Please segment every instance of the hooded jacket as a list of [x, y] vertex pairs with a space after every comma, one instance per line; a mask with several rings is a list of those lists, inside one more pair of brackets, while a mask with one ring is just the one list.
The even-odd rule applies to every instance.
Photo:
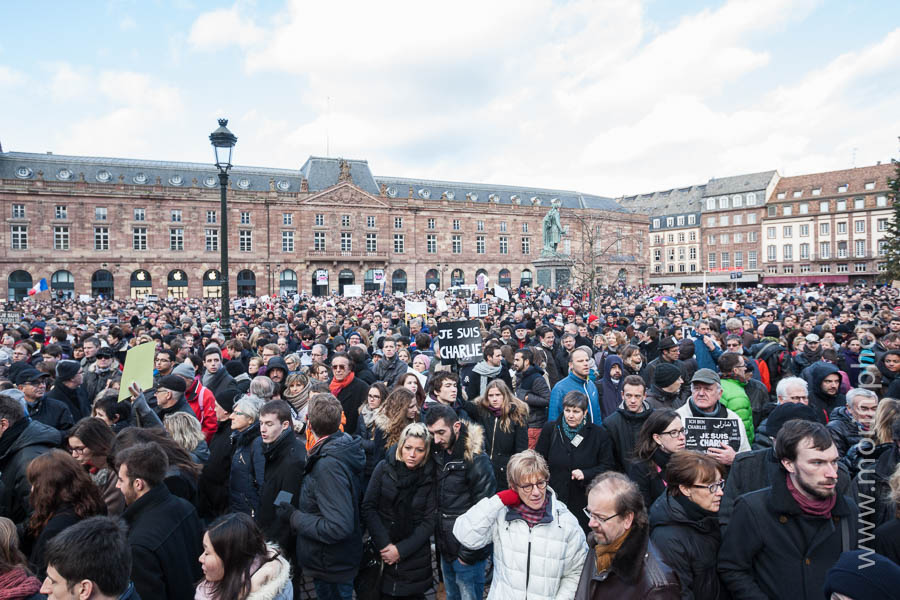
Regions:
[[719, 401], [739, 416], [743, 422], [749, 443], [752, 444], [754, 440], [754, 429], [753, 416], [751, 404], [749, 397], [746, 392], [744, 383], [735, 379], [727, 378], [721, 378], [722, 395]]
[[487, 600], [518, 600], [522, 598], [533, 600], [568, 599], [574, 597], [583, 563], [588, 550], [584, 534], [574, 516], [554, 495], [552, 489], [547, 487], [548, 504], [544, 518], [531, 528], [518, 512], [504, 505], [498, 496], [482, 499], [455, 522], [454, 534], [466, 548], [484, 548], [493, 542], [494, 556], [494, 574]]
[[551, 391], [544, 376], [544, 371], [539, 367], [532, 365], [522, 373], [516, 372], [515, 395], [529, 405], [528, 428], [541, 428], [546, 422]]
[[[623, 362], [619, 355], [611, 354], [606, 357], [603, 367], [603, 377], [596, 383], [599, 393], [599, 399], [601, 414], [604, 419], [609, 415], [615, 412], [622, 400], [622, 392], [624, 385], [625, 372]], [[621, 370], [618, 380], [614, 381], [610, 376], [613, 365], [618, 365]]]
[[357, 574], [362, 557], [362, 537], [360, 508], [362, 475], [365, 464], [365, 454], [359, 439], [338, 431], [317, 442], [309, 454], [304, 472], [304, 480], [300, 493], [299, 506], [290, 519], [291, 526], [297, 535], [297, 560], [305, 575], [328, 582], [350, 583]]
[[831, 411], [830, 415], [830, 419], [827, 425], [830, 434], [841, 457], [845, 456], [851, 447], [852, 447], [860, 441], [861, 433], [859, 423], [855, 421], [850, 414], [847, 406], [839, 406]]
[[616, 470], [624, 473], [629, 461], [633, 460], [633, 454], [638, 434], [644, 423], [654, 410], [649, 403], [645, 400], [639, 412], [633, 412], [627, 409], [623, 400], [616, 411], [604, 419], [602, 427], [609, 433], [611, 439], [613, 456]]
[[577, 391], [585, 394], [588, 399], [588, 420], [596, 425], [602, 424], [602, 414], [599, 402], [599, 393], [596, 385], [589, 379], [582, 379], [572, 372], [556, 384], [551, 391], [550, 404], [548, 414], [548, 421], [556, 421], [560, 419], [563, 412], [563, 398], [569, 391]]
[[882, 379], [881, 384], [881, 388], [884, 392], [882, 397], [887, 397], [900, 398], [900, 372], [893, 372], [887, 369], [884, 362], [885, 355], [881, 354], [876, 360], [876, 366], [881, 374]]
[[29, 501], [32, 486], [26, 475], [27, 465], [36, 457], [61, 445], [62, 437], [59, 431], [43, 423], [23, 417], [4, 432], [0, 439], [0, 494], [0, 513], [17, 523], [22, 522], [32, 511]]
[[91, 362], [87, 365], [83, 365], [84, 369], [84, 377], [83, 384], [88, 400], [92, 403], [99, 392], [106, 388], [107, 382], [111, 379], [113, 375], [119, 372], [120, 365], [116, 359], [112, 359], [108, 368], [104, 370], [100, 370], [96, 361]]
[[820, 361], [812, 364], [802, 372], [801, 376], [806, 380], [808, 385], [809, 405], [814, 408], [818, 422], [825, 424], [827, 420], [827, 415], [835, 408], [846, 404], [844, 395], [839, 392], [829, 397], [822, 389], [822, 381], [831, 374], [841, 375], [837, 365]]

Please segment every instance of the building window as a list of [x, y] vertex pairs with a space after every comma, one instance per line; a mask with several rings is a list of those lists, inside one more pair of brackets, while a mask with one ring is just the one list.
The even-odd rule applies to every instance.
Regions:
[[817, 188], [812, 189], [812, 192], [811, 192], [813, 196], [819, 196], [821, 193], [821, 187]]
[[756, 224], [757, 220], [757, 214], [755, 213], [751, 213], [747, 214], [747, 224], [749, 225]]
[[865, 190], [871, 190], [875, 189], [875, 182], [873, 181], [871, 182], [866, 182], [864, 186]]
[[725, 214], [719, 216], [719, 225], [722, 226], [727, 226], [729, 223], [729, 215]]
[[461, 254], [461, 235], [452, 235], [451, 242], [451, 250], [453, 254]]
[[317, 226], [324, 226], [324, 214], [316, 214], [314, 220], [314, 225]]
[[864, 210], [865, 206], [865, 202], [864, 198], [858, 198], [854, 199], [854, 209], [857, 210]]
[[746, 202], [747, 206], [755, 206], [756, 204], [756, 194], [752, 192], [746, 194]]
[[808, 273], [812, 270], [809, 264], [804, 264], [806, 265], [800, 265], [799, 270], [800, 273]]
[[883, 218], [881, 218], [877, 220], [877, 231], [887, 231], [888, 229], [888, 225], [889, 219]]
[[826, 222], [827, 223], [820, 223], [820, 235], [829, 235], [830, 233], [830, 224]]
[[530, 255], [530, 238], [526, 237], [522, 237], [521, 241], [522, 255]]
[[687, 221], [688, 225], [695, 225], [696, 223], [696, 215], [687, 215]]
[[147, 227], [133, 227], [133, 250], [147, 250]]
[[802, 237], [809, 237], [809, 225], [807, 224], [802, 224], [800, 225], [799, 226], [799, 236]]
[[767, 215], [770, 217], [775, 217], [777, 214], [777, 207], [773, 205], [769, 205], [771, 206], [767, 206]]
[[819, 271], [822, 273], [829, 273], [831, 270], [831, 266], [827, 264], [824, 264], [819, 266]]
[[341, 252], [352, 252], [352, 233], [348, 232], [342, 232], [340, 237], [341, 241]]
[[734, 208], [738, 208], [742, 206], [743, 204], [743, 200], [741, 195], [735, 195], [732, 199], [732, 207]]
[[747, 241], [753, 243], [757, 242], [758, 238], [758, 232], [754, 231], [752, 231], [747, 233]]
[[855, 232], [858, 233], [864, 233], [865, 231], [865, 221], [863, 220], [855, 220]]
[[426, 235], [426, 252], [430, 254], [435, 254], [436, 252], [437, 243], [436, 239], [436, 235], [432, 234]]
[[655, 261], [659, 261], [662, 259], [661, 250], [662, 249], [655, 249], [653, 255], [653, 257]]
[[377, 252], [377, 234], [373, 233], [366, 233], [366, 251], [369, 253], [373, 253]]
[[666, 222], [666, 226], [668, 227], [672, 227], [674, 224], [674, 218], [672, 217], [667, 217]]
[[394, 220], [394, 228], [397, 229], [402, 229], [403, 225], [403, 218], [401, 217], [395, 217]]
[[777, 199], [782, 200], [786, 198], [786, 192], [778, 192], [777, 195]]
[[678, 235], [678, 239], [679, 243], [684, 243], [686, 239], [685, 236], [684, 232], [680, 232]]
[[887, 247], [888, 243], [887, 240], [879, 240], [878, 243], [878, 255], [881, 256], [885, 256], [887, 253]]
[[830, 242], [820, 242], [819, 257], [821, 259], [828, 259], [830, 256]]
[[715, 245], [717, 239], [715, 235], [709, 235], [708, 238], [708, 244], [711, 245]]
[[673, 273], [674, 271], [674, 264], [668, 264], [667, 267], [667, 269], [669, 273]]
[[767, 266], [767, 270], [766, 268], [767, 273], [772, 274], [776, 274], [778, 271], [778, 267], [775, 265], [770, 265], [772, 266]]
[[109, 250], [109, 227], [94, 227], [94, 249], [100, 251]]
[[854, 272], [864, 272], [867, 270], [866, 267], [866, 263], [855, 263], [854, 266]]
[[836, 190], [840, 193], [844, 193], [848, 191], [848, 184], [840, 184]]
[[819, 204], [819, 212], [822, 213], [828, 213], [830, 210], [830, 206], [829, 201], [821, 201]]
[[55, 210], [55, 219], [67, 219], [67, 207], [64, 205], [56, 205]]
[[170, 228], [170, 250], [175, 251], [184, 251], [184, 228]]
[[886, 272], [887, 270], [887, 263], [885, 262], [881, 262], [877, 263], [877, 270], [880, 272]]
[[787, 265], [783, 267], [783, 272], [786, 274], [792, 274], [793, 272], [793, 266], [791, 265]]
[[748, 269], [757, 269], [757, 251], [748, 251]]
[[485, 240], [484, 236], [476, 236], [476, 254], [485, 254]]
[[855, 257], [865, 257], [866, 251], [866, 240], [856, 240], [854, 244], [855, 250]]
[[674, 235], [672, 234], [668, 234], [667, 237], [667, 241], [669, 244], [674, 243]]
[[240, 224], [243, 225], [248, 225], [251, 223], [250, 218], [250, 212], [248, 211], [241, 211], [240, 214]]
[[507, 223], [506, 221], [502, 221], [500, 222], [499, 223], [499, 231], [502, 232], [507, 232]]
[[24, 219], [26, 214], [25, 211], [25, 204], [12, 204], [12, 219]]
[[522, 227], [522, 232], [524, 233], [528, 233], [528, 224], [527, 222], [523, 222]]
[[293, 224], [293, 214], [291, 213], [283, 213], [283, 225], [286, 226], [292, 226]]
[[217, 211], [213, 210], [206, 210], [206, 224], [217, 224]]
[[776, 237], [776, 227], [768, 227], [767, 230], [767, 239], [775, 239]]
[[847, 223], [845, 222], [838, 222], [836, 225], [836, 233], [839, 234], [846, 234], [847, 232]]
[[708, 198], [707, 201], [707, 210], [715, 210], [716, 208], [716, 199], [714, 198]]
[[697, 268], [697, 267], [696, 263], [691, 263], [689, 266], [689, 271], [693, 273], [694, 272], [696, 272]]
[[143, 208], [135, 208], [134, 211], [134, 220], [137, 221], [145, 221], [146, 219], [145, 209]]
[[689, 234], [688, 238], [690, 242], [695, 242], [697, 239], [697, 232], [695, 231], [690, 231]]
[[[435, 228], [435, 219], [433, 218], [428, 218], [427, 221], [427, 229], [432, 230], [436, 229]], [[502, 226], [501, 230], [505, 230], [505, 223], [503, 223], [503, 228]]]
[[657, 218], [658, 219], [653, 219], [653, 228], [655, 229], [659, 229], [661, 221]]
[[808, 214], [809, 212], [809, 204], [807, 203], [802, 203], [798, 204], [798, 213], [801, 214]]
[[[394, 253], [399, 254], [404, 253], [404, 234], [394, 234], [393, 239], [393, 249]], [[395, 227], [396, 225], [396, 218], [395, 220]]]
[[351, 225], [351, 219], [350, 215], [341, 215], [341, 227], [350, 227]]
[[783, 237], [786, 238], [791, 238], [792, 236], [792, 226], [783, 226]]
[[95, 207], [95, 212], [94, 219], [100, 221], [107, 221], [107, 207]]
[[742, 243], [743, 241], [743, 234], [741, 233], [735, 233], [733, 237], [734, 243]]
[[660, 273], [662, 270], [662, 266], [658, 264], [654, 266], [654, 272]]
[[802, 190], [797, 190], [793, 192], [793, 196], [794, 198], [798, 198], [802, 197]]
[[724, 269], [730, 268], [730, 253], [728, 252], [722, 252], [721, 255], [721, 267]]
[[743, 266], [743, 252], [734, 252], [734, 266], [737, 268], [742, 268]]
[[882, 195], [883, 196], [878, 196], [876, 199], [876, 206], [880, 208], [882, 207], [886, 207], [887, 205], [887, 197]]
[[282, 231], [282, 252], [294, 252], [294, 231]]
[[484, 221], [482, 220], [478, 220], [476, 224], [476, 230], [480, 232], [485, 230], [484, 229]]
[[218, 251], [218, 244], [219, 230], [214, 228], [206, 228], [205, 231], [205, 249], [209, 252], [214, 251]]
[[244, 252], [252, 252], [252, 230], [239, 230], [239, 251]]
[[654, 236], [654, 244], [661, 244], [663, 239], [661, 235], [658, 234]]
[[325, 251], [326, 247], [326, 233], [322, 231], [315, 231], [314, 234], [314, 251]]
[[793, 246], [789, 244], [783, 245], [783, 260], [788, 261], [793, 260]]
[[719, 198], [718, 205], [719, 209], [724, 209], [728, 208], [728, 198], [727, 196], [723, 196]]
[[[376, 224], [376, 221], [374, 216], [367, 216], [366, 220], [366, 224], [367, 228], [375, 228]], [[428, 221], [433, 222], [433, 218]], [[432, 227], [433, 229], [433, 223], [432, 225], [431, 229]]]
[[733, 224], [736, 225], [741, 225], [743, 219], [741, 214], [735, 214], [733, 217]]
[[182, 210], [180, 209], [175, 209], [171, 210], [171, 222], [182, 222]]
[[452, 230], [457, 231], [461, 230], [460, 229], [460, 220], [458, 219], [453, 219], [452, 224]]
[[725, 233], [721, 234], [720, 235], [720, 243], [724, 244], [728, 244], [729, 242], [729, 234]]
[[669, 248], [667, 254], [669, 262], [670, 261], [674, 261], [675, 259], [675, 251], [673, 248]]
[[841, 263], [836, 265], [836, 272], [839, 273], [845, 273], [849, 271], [848, 265], [844, 263]]
[[502, 235], [499, 239], [499, 250], [501, 255], [505, 255], [508, 254], [508, 237]]
[[693, 260], [692, 261], [697, 259], [697, 250], [695, 247], [691, 247], [688, 252], [689, 258], [689, 260]]
[[708, 256], [708, 268], [712, 270], [716, 268], [717, 266], [717, 257], [716, 253], [709, 253]]
[[838, 200], [837, 203], [836, 210], [839, 211], [846, 211], [847, 209], [847, 204], [846, 200]]
[[16, 250], [27, 250], [28, 246], [28, 225], [11, 225], [11, 249]]
[[711, 216], [707, 218], [707, 226], [710, 227], [715, 227], [716, 225], [716, 220], [715, 216]]
[[776, 261], [777, 257], [777, 247], [774, 245], [767, 245], [767, 259], [770, 263]]
[[838, 258], [848, 258], [848, 246], [846, 241], [841, 241], [837, 243], [837, 253]]
[[800, 257], [801, 260], [809, 260], [809, 253], [810, 245], [807, 243], [801, 243], [799, 247]]

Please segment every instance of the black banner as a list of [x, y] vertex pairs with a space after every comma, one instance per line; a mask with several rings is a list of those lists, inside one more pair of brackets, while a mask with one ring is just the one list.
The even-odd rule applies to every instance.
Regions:
[[450, 364], [454, 362], [461, 364], [475, 362], [481, 359], [482, 345], [481, 328], [478, 320], [467, 320], [442, 323], [438, 323], [437, 332], [438, 356], [444, 364]]
[[685, 417], [684, 423], [686, 438], [686, 449], [704, 452], [711, 447], [721, 448], [721, 443], [726, 442], [737, 452], [741, 446], [740, 429], [741, 425], [738, 419], [730, 418], [709, 418]]

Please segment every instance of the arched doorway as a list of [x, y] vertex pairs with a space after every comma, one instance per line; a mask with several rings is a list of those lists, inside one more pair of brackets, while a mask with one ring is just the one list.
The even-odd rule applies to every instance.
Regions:
[[511, 286], [511, 272], [505, 268], [500, 270], [498, 277], [498, 284], [503, 287], [508, 288]]
[[427, 289], [432, 289], [432, 285], [434, 285], [434, 289], [438, 289], [440, 287], [439, 274], [437, 269], [432, 268], [427, 271], [425, 275], [425, 284]]
[[451, 286], [459, 286], [464, 285], [465, 281], [464, 274], [462, 270], [457, 268], [451, 272]]
[[256, 296], [256, 277], [253, 271], [245, 269], [240, 271], [237, 276], [237, 294], [239, 297], [250, 296]]
[[8, 278], [8, 300], [13, 301], [20, 301], [28, 296], [28, 291], [33, 285], [32, 276], [27, 272], [23, 270], [16, 270], [11, 273]]
[[380, 287], [380, 284], [376, 283], [374, 279], [375, 271], [374, 269], [368, 269], [364, 275], [364, 291], [379, 291]]
[[152, 294], [152, 282], [151, 277], [148, 271], [141, 269], [132, 272], [130, 279], [130, 290], [131, 298], [137, 299], [142, 298], [147, 295]]
[[401, 269], [397, 269], [393, 271], [391, 280], [392, 284], [392, 291], [405, 293], [407, 290], [407, 276], [405, 271]]
[[351, 270], [347, 269], [342, 269], [339, 274], [338, 285], [338, 291], [339, 295], [343, 296], [344, 292], [344, 287], [347, 285], [353, 285], [355, 280], [354, 274]]
[[101, 297], [108, 299], [114, 297], [114, 281], [113, 276], [110, 271], [103, 269], [93, 272], [91, 279], [91, 293], [93, 297]]
[[618, 272], [617, 277], [617, 281], [620, 283], [618, 284], [623, 286], [626, 285], [627, 279], [627, 272], [625, 268], [621, 268]]
[[524, 269], [521, 274], [520, 281], [520, 287], [530, 287], [532, 284], [532, 272], [528, 269]]
[[317, 269], [313, 272], [312, 279], [312, 292], [313, 296], [327, 296], [329, 289], [329, 274], [327, 269]]
[[51, 277], [50, 287], [51, 293], [54, 297], [70, 299], [74, 297], [74, 277], [71, 272], [64, 270], [58, 270]]
[[298, 287], [297, 273], [290, 269], [286, 269], [281, 272], [279, 282], [279, 292], [281, 296], [293, 295], [297, 293]]
[[222, 286], [219, 270], [211, 269], [205, 272], [203, 276], [202, 287], [202, 298], [221, 298], [222, 292]]
[[169, 298], [188, 298], [188, 287], [187, 274], [182, 270], [176, 269], [171, 271], [170, 271], [167, 277], [167, 294]]

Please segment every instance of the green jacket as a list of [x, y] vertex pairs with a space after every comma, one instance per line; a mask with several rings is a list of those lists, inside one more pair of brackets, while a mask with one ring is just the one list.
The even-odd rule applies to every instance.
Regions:
[[733, 411], [740, 417], [744, 424], [748, 442], [752, 445], [754, 438], [754, 433], [752, 411], [751, 403], [745, 389], [745, 384], [735, 380], [722, 378], [721, 383], [723, 392], [720, 401], [727, 408]]

